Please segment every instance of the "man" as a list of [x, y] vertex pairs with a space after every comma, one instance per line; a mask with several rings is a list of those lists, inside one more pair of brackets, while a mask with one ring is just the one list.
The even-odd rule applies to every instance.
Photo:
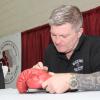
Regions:
[[[49, 45], [49, 46], [46, 50], [44, 61], [44, 63], [40, 62], [36, 65], [32, 67], [35, 68], [40, 68], [46, 70], [50, 71], [48, 72], [54, 72], [52, 73], [52, 77], [43, 83], [42, 86], [47, 91], [51, 93], [63, 93], [70, 90], [100, 90], [100, 71], [100, 63], [99, 58], [100, 60], [100, 38], [96, 37], [90, 37], [82, 34], [83, 32], [82, 23], [83, 25], [83, 20], [82, 15], [80, 11], [77, 7], [73, 6], [69, 6], [63, 5], [55, 9], [54, 9], [51, 15], [49, 20], [49, 24], [51, 28], [50, 30], [51, 32], [51, 37], [53, 42], [54, 43]], [[46, 66], [48, 67], [43, 67]]]

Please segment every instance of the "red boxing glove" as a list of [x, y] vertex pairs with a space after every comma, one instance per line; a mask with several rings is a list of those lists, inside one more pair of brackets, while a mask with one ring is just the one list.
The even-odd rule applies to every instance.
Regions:
[[21, 73], [19, 74], [16, 85], [17, 88], [20, 93], [25, 93], [27, 91], [28, 87], [26, 83], [26, 82], [29, 77], [31, 73], [31, 71], [32, 70], [29, 69], [25, 70]]
[[32, 73], [30, 77], [26, 82], [28, 87], [32, 89], [35, 89], [42, 88], [41, 84], [49, 78], [51, 77], [50, 73], [49, 75], [48, 72], [40, 69], [32, 69]]
[[16, 86], [17, 86], [17, 88], [20, 93], [24, 93], [27, 92], [28, 88], [33, 89], [37, 89], [42, 88], [41, 84], [43, 84], [41, 83], [47, 80], [47, 79], [51, 77], [51, 76], [48, 72], [41, 69], [37, 69], [32, 68], [24, 70], [24, 71], [19, 75]]

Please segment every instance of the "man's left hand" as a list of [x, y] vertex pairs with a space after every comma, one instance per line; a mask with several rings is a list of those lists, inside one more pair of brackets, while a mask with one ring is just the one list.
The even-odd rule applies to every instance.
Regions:
[[68, 73], [63, 73], [59, 74], [55, 74], [50, 78], [44, 82], [43, 82], [42, 86], [45, 90], [46, 89], [47, 92], [54, 93], [63, 93], [69, 90], [70, 88], [70, 84], [69, 83], [72, 76], [72, 74]]

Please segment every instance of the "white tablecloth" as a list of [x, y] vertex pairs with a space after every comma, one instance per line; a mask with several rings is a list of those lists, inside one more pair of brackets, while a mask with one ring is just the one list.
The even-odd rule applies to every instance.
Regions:
[[13, 89], [9, 88], [11, 89], [0, 89], [0, 100], [100, 100], [100, 91], [95, 91], [81, 92], [69, 92], [61, 94], [52, 94], [41, 91], [42, 92], [36, 91], [38, 92], [34, 91], [32, 93], [32, 91], [28, 93], [24, 94], [22, 94], [18, 93], [17, 89]]

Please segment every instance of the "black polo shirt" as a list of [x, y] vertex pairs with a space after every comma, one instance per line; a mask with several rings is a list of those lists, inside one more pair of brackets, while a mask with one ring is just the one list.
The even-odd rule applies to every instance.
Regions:
[[84, 35], [83, 34], [80, 38], [79, 42], [75, 50], [74, 51], [74, 52], [69, 60], [68, 59], [65, 55], [66, 54], [62, 53], [57, 52], [57, 51], [54, 45], [52, 44], [50, 44], [46, 50], [44, 60], [44, 65], [48, 67], [49, 71], [57, 73], [73, 72], [78, 73], [90, 73], [98, 71], [100, 71], [100, 37], [88, 36]]

